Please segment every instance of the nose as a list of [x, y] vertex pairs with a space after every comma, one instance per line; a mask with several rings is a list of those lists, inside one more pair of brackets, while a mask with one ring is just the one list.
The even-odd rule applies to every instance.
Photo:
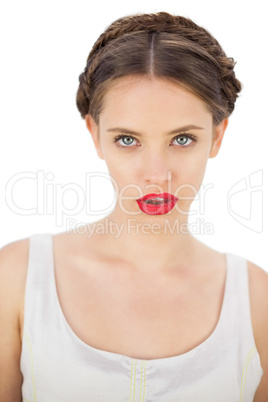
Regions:
[[150, 152], [143, 156], [142, 168], [143, 176], [145, 183], [150, 186], [155, 185], [162, 186], [166, 186], [171, 179], [171, 170], [168, 161], [168, 156], [161, 152]]

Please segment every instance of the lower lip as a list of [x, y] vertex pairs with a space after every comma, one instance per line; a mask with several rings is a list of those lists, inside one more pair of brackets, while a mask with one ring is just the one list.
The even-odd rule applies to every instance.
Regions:
[[163, 203], [157, 205], [153, 204], [149, 204], [143, 201], [137, 201], [139, 207], [141, 211], [147, 214], [152, 215], [161, 215], [166, 214], [172, 210], [175, 205], [176, 201], [163, 202]]

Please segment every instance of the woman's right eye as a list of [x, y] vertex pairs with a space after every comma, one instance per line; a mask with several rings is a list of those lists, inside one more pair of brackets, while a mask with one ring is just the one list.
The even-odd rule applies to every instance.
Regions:
[[134, 137], [130, 136], [122, 135], [118, 135], [118, 136], [114, 138], [113, 142], [116, 143], [118, 142], [119, 146], [122, 147], [131, 147], [136, 139]]

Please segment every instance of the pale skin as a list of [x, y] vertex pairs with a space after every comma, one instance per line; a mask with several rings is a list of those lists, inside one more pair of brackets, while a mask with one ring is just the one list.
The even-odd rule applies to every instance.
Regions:
[[[94, 347], [143, 359], [166, 357], [183, 353], [195, 347], [206, 339], [213, 331], [218, 321], [223, 298], [225, 279], [225, 260], [223, 255], [195, 239], [187, 230], [173, 233], [164, 230], [166, 219], [172, 224], [178, 220], [180, 225], [187, 224], [190, 206], [202, 183], [208, 159], [217, 157], [229, 119], [223, 120], [217, 127], [213, 127], [212, 116], [203, 102], [192, 93], [181, 87], [169, 82], [157, 79], [126, 77], [107, 93], [98, 126], [88, 114], [85, 122], [91, 134], [99, 157], [104, 160], [119, 189], [120, 196], [112, 213], [100, 221], [125, 224], [117, 240], [110, 232], [101, 235], [94, 233], [89, 239], [88, 234], [62, 233], [54, 236], [55, 269], [58, 295], [64, 313], [70, 325], [81, 339]], [[7, 245], [0, 250], [0, 399], [9, 402], [20, 402], [22, 377], [19, 369], [23, 324], [23, 313], [29, 242], [27, 238]], [[268, 350], [267, 346], [268, 328], [268, 274], [248, 260], [252, 322], [256, 344], [264, 373], [253, 402], [263, 402], [268, 400]], [[141, 212], [135, 200], [143, 195], [153, 192], [168, 192], [174, 194], [180, 188], [178, 205], [167, 215], [152, 216]], [[129, 149], [119, 147], [113, 140], [119, 133], [107, 131], [115, 126], [138, 132], [140, 136], [132, 134]], [[186, 141], [182, 134], [166, 134], [187, 125], [199, 126], [183, 132], [195, 136], [197, 140], [192, 147], [184, 148], [183, 144], [191, 144], [191, 140]], [[147, 229], [127, 232], [127, 221], [134, 218], [136, 224]], [[194, 321], [195, 331], [191, 330]], [[99, 286], [92, 286], [92, 281]], [[157, 233], [152, 229], [158, 227]]]
[[[152, 233], [144, 233], [140, 230], [137, 235], [135, 230], [127, 233], [127, 223], [123, 232], [115, 242], [108, 236], [105, 248], [109, 254], [117, 252], [121, 255], [123, 250], [129, 262], [132, 262], [137, 270], [145, 272], [168, 271], [175, 263], [178, 271], [178, 261], [184, 266], [193, 250], [195, 241], [185, 230], [180, 233], [153, 233], [153, 225], [163, 227], [167, 218], [172, 226], [177, 219], [180, 225], [187, 223], [188, 217], [187, 212], [202, 183], [208, 159], [216, 156], [219, 151], [228, 120], [224, 120], [215, 130], [215, 138], [212, 143], [213, 131], [212, 116], [199, 99], [187, 91], [170, 83], [158, 80], [127, 78], [109, 92], [104, 103], [104, 110], [100, 117], [99, 128], [95, 124], [88, 114], [86, 118], [87, 127], [91, 133], [99, 157], [105, 160], [110, 174], [116, 181], [119, 190], [126, 189], [121, 195], [134, 198], [123, 203], [124, 211], [119, 203], [109, 216], [109, 220], [117, 222], [125, 222], [129, 219], [134, 219], [137, 223], [149, 223], [152, 228]], [[156, 216], [150, 216], [140, 211], [135, 199], [143, 195], [154, 192], [159, 193], [168, 191], [173, 194], [177, 191], [178, 200], [177, 210], [173, 210], [168, 215]], [[121, 127], [141, 133], [142, 137], [134, 136], [135, 140], [134, 145], [123, 148], [117, 147], [113, 140], [120, 132], [107, 132], [110, 128]], [[166, 133], [191, 124], [203, 128], [187, 130], [187, 134], [194, 134], [198, 139], [195, 144], [188, 140], [186, 145], [191, 144], [195, 146], [186, 148], [181, 145], [175, 143], [174, 137], [179, 135]], [[193, 197], [190, 201], [183, 197]], [[132, 215], [126, 212], [137, 213]]]

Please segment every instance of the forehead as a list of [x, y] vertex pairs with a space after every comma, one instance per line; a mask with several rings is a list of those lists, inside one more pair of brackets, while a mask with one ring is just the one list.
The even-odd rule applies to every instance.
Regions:
[[170, 119], [174, 116], [180, 119], [185, 116], [185, 119], [194, 117], [198, 118], [202, 117], [211, 120], [212, 116], [208, 110], [205, 103], [186, 87], [178, 83], [171, 82], [170, 80], [154, 77], [151, 78], [142, 76], [127, 76], [116, 80], [112, 84], [110, 88], [104, 97], [102, 110], [104, 115], [109, 119], [113, 119], [119, 116], [128, 116], [132, 118], [141, 119], [146, 115], [152, 118], [163, 118]]
[[171, 96], [183, 96], [201, 101], [193, 92], [182, 83], [177, 83], [170, 81], [172, 80], [153, 76], [149, 77], [136, 75], [128, 75], [130, 76], [121, 77], [115, 80], [111, 83], [109, 88], [105, 96], [106, 100], [116, 97], [133, 96], [150, 92], [152, 93], [159, 92], [159, 97], [167, 94]]

